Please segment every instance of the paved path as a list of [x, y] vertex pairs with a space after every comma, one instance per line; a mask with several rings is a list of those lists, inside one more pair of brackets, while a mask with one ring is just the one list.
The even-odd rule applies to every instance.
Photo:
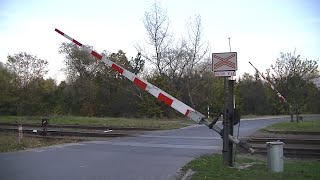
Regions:
[[[68, 180], [72, 179], [83, 180], [88, 179], [92, 180], [113, 179], [119, 180], [126, 179], [152, 180], [153, 179], [160, 180], [175, 179], [177, 174], [182, 166], [193, 159], [202, 155], [221, 152], [222, 142], [218, 134], [202, 125], [193, 126], [176, 130], [160, 131], [150, 133], [133, 137], [117, 138], [105, 141], [94, 141], [54, 146], [9, 153], [4, 153], [0, 154], [0, 180], [14, 179], [17, 180], [21, 179], [44, 180]], [[260, 128], [279, 121], [288, 120], [287, 118], [278, 119], [272, 118], [270, 119], [248, 120], [242, 121], [240, 129], [240, 136], [248, 136]]]

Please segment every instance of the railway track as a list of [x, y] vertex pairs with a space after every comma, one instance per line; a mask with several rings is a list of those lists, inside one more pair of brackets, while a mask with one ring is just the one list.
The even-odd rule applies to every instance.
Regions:
[[[51, 128], [62, 128], [69, 129], [67, 128], [74, 129], [84, 129], [103, 130], [108, 129], [119, 130], [123, 130], [128, 131], [126, 130], [133, 131], [149, 131], [160, 130], [157, 128], [151, 128], [133, 127], [120, 127], [110, 126], [92, 125], [62, 125], [54, 124], [50, 124], [46, 127]], [[40, 124], [34, 124], [22, 123], [24, 124], [20, 124], [24, 127], [35, 127], [39, 128], [40, 126], [41, 128], [44, 127]], [[9, 126], [18, 127], [18, 124], [14, 123], [0, 123], [0, 128], [1, 126], [5, 127]]]
[[[267, 149], [266, 142], [280, 141], [284, 142], [283, 151], [285, 157], [296, 158], [313, 158], [320, 159], [320, 133], [304, 133], [303, 135], [293, 134], [285, 134], [273, 133], [271, 134], [262, 134], [255, 135], [247, 139], [247, 142], [251, 144], [252, 148], [256, 151], [254, 152], [258, 154], [266, 155]], [[153, 131], [159, 129], [151, 128], [120, 127], [104, 126], [99, 126], [67, 125], [48, 125], [46, 135], [48, 137], [74, 136], [72, 137], [121, 137], [128, 136], [144, 132], [145, 131]], [[44, 137], [43, 126], [38, 124], [23, 124], [23, 128], [22, 132], [29, 135], [33, 136]], [[18, 132], [18, 125], [13, 123], [0, 123], [0, 131], [14, 132]]]
[[[34, 124], [22, 124], [23, 128], [22, 129], [22, 133], [31, 135], [36, 136], [67, 136], [90, 137], [119, 137], [128, 136], [146, 131], [153, 131], [158, 129], [150, 128], [142, 128], [128, 127], [94, 126], [72, 125], [48, 125], [45, 132], [42, 125]], [[7, 132], [18, 132], [18, 125], [11, 123], [0, 123], [0, 131]]]
[[295, 134], [294, 137], [291, 133], [291, 135], [282, 134], [278, 136], [280, 137], [252, 137], [247, 140], [252, 146], [252, 147], [255, 151], [255, 153], [260, 154], [266, 155], [267, 153], [267, 149], [266, 142], [270, 142], [279, 141], [284, 142], [283, 150], [284, 156], [284, 157], [293, 158], [311, 158], [320, 159], [320, 135], [301, 135]]

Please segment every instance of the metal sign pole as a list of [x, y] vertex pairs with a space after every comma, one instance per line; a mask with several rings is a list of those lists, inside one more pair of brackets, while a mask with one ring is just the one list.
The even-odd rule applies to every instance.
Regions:
[[[229, 97], [229, 106], [228, 108], [227, 94], [227, 90], [226, 86], [227, 82], [227, 76], [224, 76], [224, 109], [223, 130], [223, 165], [232, 167], [233, 163], [232, 164], [233, 157], [233, 143], [227, 138], [226, 137], [230, 135], [232, 136], [233, 134], [233, 119], [234, 115], [233, 102], [233, 88], [234, 82], [232, 79], [232, 74], [231, 76], [231, 80], [228, 81]], [[231, 54], [233, 55], [223, 58], [217, 55], [213, 56], [214, 57], [220, 60], [220, 61], [215, 64], [216, 68], [222, 67], [224, 66], [228, 66], [234, 69], [229, 69], [231, 70], [236, 70], [236, 65], [237, 61], [235, 58], [235, 62], [232, 62], [228, 60], [237, 56], [235, 55], [237, 54]], [[230, 54], [231, 52], [231, 46], [230, 39], [231, 39], [229, 36], [229, 42]]]
[[230, 146], [229, 148], [230, 143], [228, 137], [230, 133], [229, 134], [230, 126], [229, 119], [227, 109], [227, 89], [226, 85], [227, 77], [224, 77], [224, 104], [223, 127], [223, 152], [222, 150], [223, 156], [223, 165], [228, 166], [229, 166], [229, 159], [230, 159], [229, 154]]
[[[229, 123], [229, 133], [232, 137], [233, 135], [234, 117], [234, 80], [229, 80], [229, 111], [228, 115]], [[233, 144], [229, 142], [229, 155], [228, 164], [229, 166], [233, 166]]]

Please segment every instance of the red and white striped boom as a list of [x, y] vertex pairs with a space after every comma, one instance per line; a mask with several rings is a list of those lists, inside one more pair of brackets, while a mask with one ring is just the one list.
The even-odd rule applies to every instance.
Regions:
[[[204, 115], [178, 100], [162, 90], [132, 73], [119, 65], [110, 60], [105, 56], [103, 56], [91, 49], [87, 46], [72, 38], [58, 29], [54, 30], [77, 45], [81, 47], [86, 51], [98, 59], [103, 61], [106, 65], [125, 77], [131, 81], [141, 89], [148, 92], [159, 100], [166, 104], [187, 117], [196, 122], [200, 124], [205, 124], [220, 134], [222, 134], [222, 130], [218, 126], [214, 125], [212, 127], [211, 122], [207, 122], [205, 115]], [[230, 135], [229, 134], [229, 139], [234, 143], [241, 145], [251, 153], [255, 151], [245, 143]]]
[[260, 72], [251, 62], [249, 62], [252, 67], [256, 70], [261, 77], [263, 77], [264, 80], [267, 81], [267, 82], [271, 88], [271, 89], [275, 91], [281, 102], [282, 102], [288, 105], [290, 109], [291, 108], [292, 108], [291, 104], [287, 102], [287, 101], [284, 96], [283, 97], [280, 93], [268, 79], [261, 73]]

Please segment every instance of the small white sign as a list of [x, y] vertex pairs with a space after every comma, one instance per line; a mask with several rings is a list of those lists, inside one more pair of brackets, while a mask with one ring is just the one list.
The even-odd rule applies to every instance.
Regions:
[[214, 72], [219, 71], [236, 71], [237, 69], [237, 53], [235, 52], [228, 52], [226, 53], [212, 53], [213, 70]]
[[236, 72], [234, 71], [215, 71], [214, 74], [214, 76], [219, 77], [223, 77], [236, 76]]

